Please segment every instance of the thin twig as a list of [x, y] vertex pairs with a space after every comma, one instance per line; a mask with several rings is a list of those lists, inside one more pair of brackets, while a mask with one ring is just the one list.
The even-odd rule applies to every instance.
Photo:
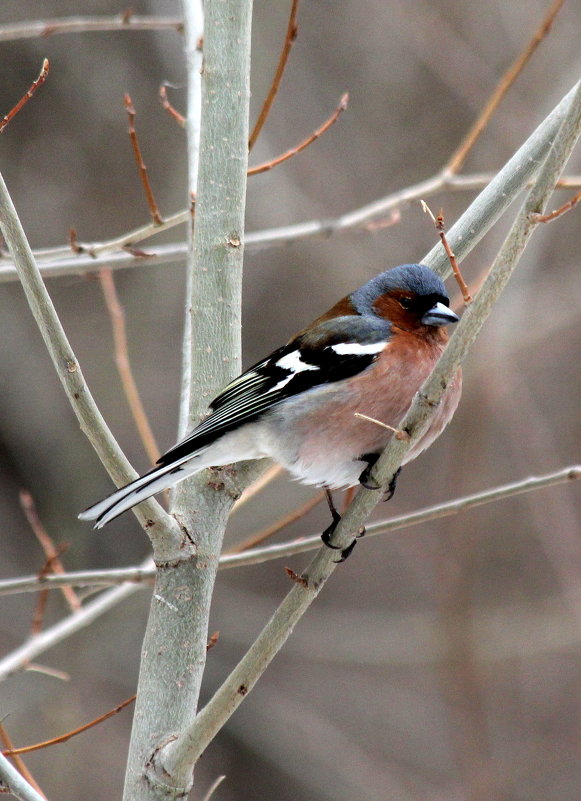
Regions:
[[[42, 589], [39, 593], [35, 610], [33, 616], [30, 633], [31, 638], [37, 636], [42, 630], [45, 612], [48, 599], [48, 590]], [[54, 556], [47, 558], [44, 565], [39, 572], [39, 578], [52, 573], [52, 562], [60, 563], [60, 557], [67, 549], [69, 545], [62, 544], [58, 550], [55, 549]], [[78, 611], [78, 609], [74, 609], [70, 611]]]
[[530, 59], [536, 49], [547, 35], [557, 14], [564, 3], [564, 0], [553, 0], [541, 23], [524, 49], [501, 78], [483, 109], [474, 123], [448, 161], [444, 169], [454, 174], [459, 171], [477, 140], [485, 129], [498, 106], [507, 92]]
[[33, 96], [39, 87], [43, 85], [49, 73], [49, 61], [46, 57], [43, 61], [41, 70], [36, 80], [32, 82], [31, 86], [28, 90], [18, 102], [3, 118], [0, 122], [0, 133], [2, 133], [11, 120], [15, 117], [22, 108]]
[[179, 33], [183, 30], [182, 20], [178, 18], [128, 14], [124, 13], [116, 16], [58, 18], [45, 21], [30, 21], [0, 26], [0, 42], [13, 41], [32, 38], [44, 38], [58, 34], [115, 31], [122, 30], [133, 31], [173, 29]]
[[113, 709], [86, 724], [66, 733], [42, 742], [18, 748], [10, 747], [3, 751], [3, 754], [10, 757], [43, 749], [58, 744], [66, 742], [81, 733], [103, 722], [113, 716], [117, 714], [135, 700], [136, 696], [134, 695], [118, 705]]
[[450, 246], [447, 238], [445, 232], [443, 211], [440, 211], [436, 218], [424, 200], [420, 200], [424, 213], [427, 213], [431, 218], [439, 235], [453, 272], [455, 278], [459, 286], [465, 304], [469, 304], [472, 300], [470, 293], [461, 272], [455, 255]]
[[[60, 554], [51, 539], [43, 525], [37, 513], [33, 497], [28, 491], [20, 490], [19, 497], [20, 504], [28, 522], [43, 550], [47, 560], [50, 560], [50, 569], [53, 574], [63, 575], [66, 571], [60, 559]], [[63, 589], [63, 595], [71, 611], [77, 611], [81, 608], [81, 603], [77, 595], [71, 587]]]
[[146, 414], [133, 373], [129, 358], [124, 309], [119, 301], [112, 272], [106, 268], [99, 271], [99, 277], [110, 319], [113, 333], [114, 343], [115, 361], [129, 408], [150, 462], [154, 464], [158, 458], [160, 452]]
[[397, 439], [404, 440], [409, 439], [409, 434], [382, 421], [359, 412], [355, 412], [354, 415], [356, 417], [373, 423], [388, 430], [392, 431], [395, 435]]
[[285, 38], [276, 71], [268, 93], [249, 138], [249, 150], [252, 150], [263, 127], [279, 89], [283, 74], [287, 64], [290, 52], [298, 34], [297, 16], [298, 10], [299, 0], [292, 0], [292, 4]]
[[267, 171], [293, 157], [305, 149], [324, 133], [336, 122], [340, 115], [347, 107], [349, 97], [348, 93], [344, 93], [341, 98], [339, 104], [331, 116], [317, 129], [313, 133], [297, 146], [287, 151], [271, 161], [252, 167], [248, 168], [248, 176], [256, 175]]
[[136, 163], [138, 168], [152, 219], [154, 225], [161, 225], [163, 221], [158, 208], [149, 179], [147, 168], [143, 160], [141, 150], [136, 132], [135, 123], [136, 112], [130, 96], [126, 93], [124, 96], [124, 102], [128, 117], [128, 131], [133, 149]]
[[[468, 511], [473, 508], [529, 492], [581, 479], [581, 465], [571, 465], [551, 473], [530, 477], [458, 498], [396, 517], [370, 524], [366, 528], [366, 538], [399, 530]], [[118, 568], [106, 570], [72, 571], [63, 576], [47, 576], [41, 580], [37, 576], [0, 580], [0, 595], [37, 591], [41, 587], [56, 589], [65, 585], [81, 587], [113, 585], [127, 583], [138, 585], [150, 586], [155, 574], [155, 567], [145, 567]], [[220, 569], [228, 569], [263, 563], [275, 559], [284, 558], [316, 549], [320, 544], [320, 535], [316, 534], [283, 543], [255, 549], [238, 554], [222, 554], [219, 565]]]
[[266, 527], [224, 552], [227, 554], [235, 554], [244, 552], [261, 544], [274, 535], [293, 523], [302, 518], [322, 501], [325, 497], [323, 492], [319, 493], [297, 508]]
[[269, 484], [283, 473], [284, 469], [279, 465], [273, 464], [254, 482], [250, 486], [246, 488], [241, 496], [236, 502], [233, 507], [231, 514], [237, 511], [258, 494]]
[[212, 783], [209, 788], [202, 800], [203, 801], [209, 801], [214, 793], [221, 783], [225, 780], [226, 776], [224, 775], [219, 775]]
[[[41, 795], [46, 798], [40, 786], [36, 781], [22, 758], [17, 754], [12, 753], [10, 754], [16, 768], [26, 781]], [[5, 727], [1, 721], [0, 723], [0, 740], [5, 750], [3, 751], [4, 755], [7, 755], [7, 751], [13, 752], [13, 744], [9, 735]]]
[[548, 214], [535, 214], [530, 217], [536, 223], [544, 223], [549, 222], [566, 213], [574, 208], [581, 198], [581, 190], [560, 207]]
[[184, 116], [176, 110], [169, 100], [167, 94], [167, 88], [168, 84], [165, 82], [160, 85], [159, 91], [159, 95], [162, 106], [179, 125], [184, 129], [186, 125], [186, 120]]

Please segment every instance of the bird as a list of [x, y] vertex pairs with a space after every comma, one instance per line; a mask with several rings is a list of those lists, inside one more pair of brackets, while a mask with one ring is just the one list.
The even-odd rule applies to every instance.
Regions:
[[[209, 405], [209, 413], [188, 435], [162, 455], [151, 470], [79, 514], [80, 520], [93, 521], [97, 530], [138, 503], [204, 469], [223, 466], [245, 460], [270, 457], [302, 483], [324, 487], [327, 492], [360, 484], [377, 490], [370, 478], [371, 470], [449, 341], [446, 327], [460, 319], [451, 309], [443, 281], [423, 264], [403, 264], [380, 273], [341, 300], [284, 344], [229, 383]], [[461, 370], [448, 386], [426, 432], [407, 452], [404, 464], [415, 458], [438, 437], [451, 419], [461, 398]], [[323, 541], [331, 547], [331, 534], [339, 518], [330, 502], [334, 523], [323, 533]]]

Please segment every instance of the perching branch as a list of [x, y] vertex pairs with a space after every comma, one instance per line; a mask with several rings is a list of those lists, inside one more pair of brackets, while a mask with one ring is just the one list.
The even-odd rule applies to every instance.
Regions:
[[[535, 226], [530, 219], [530, 213], [540, 209], [549, 196], [581, 130], [581, 89], [577, 86], [565, 111], [565, 118], [536, 181], [481, 289], [473, 303], [466, 311], [446, 350], [430, 376], [424, 384], [398, 428], [411, 434], [409, 441], [393, 438], [372, 471], [372, 478], [381, 486], [386, 486], [400, 465], [407, 451], [423, 434], [435, 409], [513, 271]], [[155, 758], [157, 764], [171, 774], [186, 765], [194, 764], [228, 719], [246, 696], [290, 635], [295, 625], [315, 598], [336, 567], [335, 554], [323, 546], [288, 594], [245, 655], [185, 733], [160, 749]], [[363, 524], [378, 501], [377, 493], [362, 488], [340, 522], [333, 537], [334, 544], [341, 548], [346, 547]], [[472, 215], [465, 213], [461, 219], [462, 224]]]

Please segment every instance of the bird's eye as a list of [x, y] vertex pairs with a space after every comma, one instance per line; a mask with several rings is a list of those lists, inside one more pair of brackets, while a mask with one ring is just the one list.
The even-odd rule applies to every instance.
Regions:
[[404, 297], [399, 300], [399, 302], [403, 309], [408, 310], [412, 308], [413, 302], [411, 298]]

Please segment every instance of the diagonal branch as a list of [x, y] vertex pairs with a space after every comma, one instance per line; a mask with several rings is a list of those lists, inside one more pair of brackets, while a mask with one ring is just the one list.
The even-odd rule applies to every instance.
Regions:
[[46, 801], [46, 798], [35, 790], [24, 778], [9, 761], [4, 755], [0, 753], [0, 793], [4, 786], [17, 798], [21, 801]]
[[[15, 263], [29, 304], [66, 394], [85, 434], [114, 481], [119, 485], [126, 483], [138, 476], [124, 455], [101, 414], [88, 388], [80, 367], [41, 277], [28, 242], [2, 176], [0, 174], [0, 226]], [[164, 558], [183, 554], [182, 535], [177, 525], [156, 501], [149, 501], [134, 510], [136, 515], [152, 540], [157, 555]]]
[[27, 91], [14, 107], [6, 114], [0, 122], [0, 133], [2, 133], [11, 120], [17, 115], [22, 108], [34, 95], [38, 88], [44, 84], [49, 72], [49, 61], [46, 57], [43, 61], [41, 70], [37, 78], [31, 85]]
[[349, 97], [348, 93], [344, 93], [341, 98], [337, 107], [331, 116], [318, 128], [304, 140], [296, 146], [287, 151], [271, 161], [248, 168], [248, 176], [253, 176], [267, 171], [285, 162], [304, 150], [309, 146], [328, 130], [337, 120], [341, 114], [347, 107]]
[[[535, 227], [530, 218], [531, 211], [539, 212], [549, 196], [581, 130], [581, 89], [577, 88], [572, 98], [564, 121], [535, 184], [517, 217], [478, 295], [461, 320], [447, 348], [431, 375], [424, 384], [398, 428], [411, 434], [409, 440], [399, 440], [394, 437], [376, 464], [371, 476], [381, 486], [387, 486], [401, 463], [407, 451], [423, 434], [436, 407], [510, 277]], [[213, 697], [201, 711], [192, 726], [180, 737], [162, 747], [155, 756], [155, 762], [171, 775], [196, 761], [249, 692], [290, 635], [295, 625], [315, 598], [336, 567], [333, 554], [324, 545], [288, 594], [248, 651]], [[333, 537], [333, 543], [342, 549], [346, 547], [379, 501], [378, 494], [362, 488], [340, 522]]]
[[113, 335], [114, 345], [115, 361], [125, 395], [138, 432], [150, 462], [154, 464], [159, 456], [160, 452], [143, 405], [130, 363], [124, 310], [119, 300], [112, 271], [104, 267], [99, 273], [99, 277], [108, 312], [110, 317]]
[[125, 93], [124, 98], [124, 103], [128, 116], [128, 131], [136, 162], [145, 194], [153, 224], [157, 226], [161, 225], [163, 221], [158, 208], [149, 179], [147, 167], [144, 162], [135, 126], [136, 111], [129, 94]]
[[549, 32], [556, 16], [566, 0], [553, 0], [545, 16], [531, 39], [513, 63], [501, 78], [483, 109], [474, 123], [448, 161], [444, 169], [454, 174], [460, 170], [469, 153], [489, 122], [504, 97], [514, 82], [523, 70], [537, 48]]
[[281, 80], [288, 61], [289, 55], [298, 33], [297, 19], [299, 0], [292, 0], [292, 4], [284, 42], [277, 67], [268, 93], [252, 131], [249, 137], [248, 146], [249, 152], [253, 149], [270, 111], [279, 89]]

